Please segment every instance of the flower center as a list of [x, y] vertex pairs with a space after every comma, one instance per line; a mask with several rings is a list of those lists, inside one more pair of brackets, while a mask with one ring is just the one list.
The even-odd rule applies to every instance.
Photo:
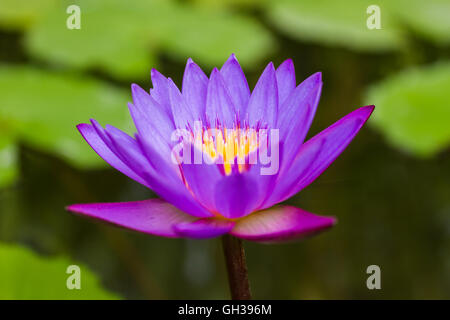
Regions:
[[237, 168], [238, 172], [245, 172], [249, 167], [249, 159], [258, 148], [258, 134], [254, 129], [248, 128], [235, 128], [231, 129], [218, 127], [216, 128], [202, 128], [193, 132], [192, 136], [194, 139], [194, 146], [209, 158], [209, 163], [223, 164], [223, 171], [226, 175], [230, 175], [233, 171], [233, 167]]

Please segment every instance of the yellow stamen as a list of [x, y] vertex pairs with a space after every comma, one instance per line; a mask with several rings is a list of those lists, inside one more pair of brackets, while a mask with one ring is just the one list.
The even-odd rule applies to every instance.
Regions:
[[245, 166], [246, 157], [252, 152], [256, 150], [258, 146], [256, 132], [253, 130], [245, 129], [230, 129], [224, 128], [224, 131], [218, 129], [214, 130], [208, 130], [203, 132], [203, 141], [202, 150], [215, 161], [220, 157], [223, 162], [223, 168], [226, 175], [231, 174], [233, 164], [237, 163], [239, 172], [242, 172], [246, 170], [247, 166]]

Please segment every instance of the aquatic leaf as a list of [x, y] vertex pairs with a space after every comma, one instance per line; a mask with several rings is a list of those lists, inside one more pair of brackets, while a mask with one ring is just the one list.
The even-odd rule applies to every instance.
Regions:
[[131, 99], [128, 92], [92, 79], [60, 73], [53, 73], [27, 67], [12, 67], [2, 66], [0, 70], [0, 123], [6, 123], [9, 134], [13, 134], [22, 141], [41, 150], [54, 153], [61, 156], [72, 164], [81, 167], [97, 167], [104, 162], [92, 151], [82, 138], [75, 127], [78, 123], [87, 122], [94, 116], [102, 120], [102, 124], [108, 123], [124, 128], [129, 124], [127, 113], [126, 103]]
[[400, 48], [405, 44], [400, 30], [393, 22], [390, 7], [385, 5], [386, 1], [376, 1], [381, 10], [381, 29], [368, 30], [367, 23], [368, 15], [366, 9], [375, 2], [367, 0], [350, 0], [345, 2], [332, 0], [281, 0], [267, 2], [267, 14], [271, 22], [282, 31], [294, 38], [304, 41], [311, 41], [340, 46], [358, 50], [382, 51], [395, 50]]
[[[28, 249], [17, 245], [5, 244], [0, 244], [0, 299], [16, 300], [35, 299], [41, 300], [54, 299], [62, 300], [73, 299], [102, 299], [100, 300], [118, 299], [118, 295], [108, 292], [102, 288], [97, 277], [92, 272], [89, 268], [64, 257], [46, 257], [40, 256]], [[69, 290], [67, 287], [67, 279], [74, 274], [74, 270], [66, 273], [70, 265], [77, 265], [80, 269], [80, 289], [75, 289]]]
[[395, 7], [396, 13], [403, 23], [420, 36], [427, 38], [435, 43], [445, 45], [450, 43], [450, 1], [446, 0], [429, 0], [425, 1], [421, 0], [397, 0], [389, 2], [389, 5]]
[[164, 52], [183, 61], [191, 56], [201, 63], [213, 65], [220, 63], [232, 52], [237, 53], [243, 64], [254, 65], [266, 56], [274, 46], [272, 37], [260, 24], [251, 18], [234, 14], [168, 0], [143, 0], [135, 1], [131, 4], [125, 1], [113, 0], [102, 0], [90, 1], [82, 0], [77, 2], [81, 9], [81, 29], [68, 29], [65, 22], [69, 16], [61, 6], [56, 7], [31, 29], [25, 39], [26, 48], [34, 56], [54, 64], [85, 69], [100, 69], [116, 77], [124, 79], [147, 77], [151, 68], [157, 66], [157, 55]]
[[22, 30], [30, 27], [47, 13], [50, 9], [58, 4], [58, 0], [35, 0], [31, 1], [27, 0], [0, 0], [0, 25], [8, 29], [17, 30]]
[[163, 40], [165, 50], [170, 55], [183, 60], [187, 57], [191, 57], [195, 60], [211, 66], [220, 64], [229, 57], [230, 53], [235, 53], [241, 64], [247, 67], [255, 66], [274, 49], [274, 44], [271, 36], [256, 20], [240, 15], [231, 14], [223, 11], [215, 11], [214, 14], [210, 11], [197, 7], [177, 8], [171, 11], [170, 17], [166, 17], [173, 23], [167, 27], [170, 32]]
[[[129, 78], [133, 76], [144, 77], [149, 74], [151, 67], [155, 66], [156, 60], [149, 46], [155, 39], [154, 32], [145, 24], [151, 16], [144, 19], [143, 11], [131, 6], [127, 9], [124, 1], [122, 6], [117, 0], [101, 1], [82, 1], [78, 2], [81, 11], [80, 24], [80, 29], [70, 29], [66, 27], [66, 21], [69, 16], [66, 11], [58, 6], [52, 9], [50, 13], [30, 30], [26, 37], [25, 42], [27, 48], [32, 54], [40, 59], [49, 61], [54, 64], [59, 64], [72, 67], [85, 69], [92, 68], [103, 69], [115, 76], [122, 78]], [[155, 10], [149, 10], [154, 14]]]
[[367, 95], [366, 103], [375, 104], [376, 109], [369, 122], [384, 134], [390, 143], [399, 148], [423, 157], [432, 156], [450, 144], [450, 62], [442, 63], [430, 66], [408, 70], [392, 76], [369, 88]]
[[6, 135], [0, 131], [0, 188], [10, 185], [14, 181], [17, 176], [18, 172], [17, 157], [17, 149], [12, 138]]

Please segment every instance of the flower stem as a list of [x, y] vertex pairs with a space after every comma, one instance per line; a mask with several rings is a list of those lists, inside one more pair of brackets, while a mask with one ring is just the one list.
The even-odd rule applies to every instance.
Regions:
[[230, 235], [224, 235], [222, 238], [222, 242], [224, 254], [226, 262], [231, 298], [234, 300], [251, 300], [251, 295], [249, 281], [244, 249], [242, 244], [242, 240], [239, 239]]

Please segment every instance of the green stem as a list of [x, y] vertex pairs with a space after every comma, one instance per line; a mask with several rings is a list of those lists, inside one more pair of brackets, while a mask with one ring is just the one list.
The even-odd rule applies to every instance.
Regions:
[[231, 298], [234, 300], [251, 300], [251, 295], [249, 281], [244, 249], [241, 240], [230, 235], [224, 235], [222, 238], [222, 242], [224, 254], [226, 262]]

